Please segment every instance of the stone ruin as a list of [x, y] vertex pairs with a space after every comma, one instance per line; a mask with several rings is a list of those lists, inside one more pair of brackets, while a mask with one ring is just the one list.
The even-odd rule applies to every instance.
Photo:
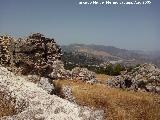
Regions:
[[[32, 82], [34, 79], [34, 83], [38, 84], [38, 85], [49, 93], [53, 93], [54, 88], [52, 84], [52, 79], [62, 78], [61, 75], [62, 76], [59, 70], [63, 71], [63, 73], [67, 73], [63, 66], [63, 64], [60, 64], [61, 56], [62, 56], [61, 52], [61, 48], [57, 45], [54, 39], [47, 38], [43, 35], [39, 33], [35, 33], [24, 39], [20, 38], [17, 40], [13, 39], [13, 38], [6, 35], [2, 36], [0, 36], [0, 65], [4, 67], [6, 67], [11, 71], [18, 75], [27, 75], [28, 77], [26, 80], [32, 79]], [[54, 77], [49, 75], [52, 74], [50, 73], [56, 72], [54, 75]], [[58, 76], [56, 75], [56, 74], [60, 75]], [[56, 64], [57, 66], [54, 65]]]
[[94, 81], [93, 78], [95, 79], [95, 73], [92, 72], [85, 68], [75, 68], [71, 71], [67, 70], [64, 69], [64, 65], [62, 61], [61, 60], [62, 52], [61, 54], [61, 49], [56, 43], [54, 39], [47, 38], [43, 35], [39, 33], [35, 33], [23, 39], [21, 37], [17, 40], [15, 40], [11, 37], [4, 35], [6, 36], [0, 36], [0, 63], [2, 66], [9, 67], [9, 69], [15, 73], [25, 75], [40, 75], [40, 76], [49, 78], [54, 79], [73, 79], [87, 81], [91, 80]]
[[63, 90], [65, 97], [68, 101], [62, 99], [54, 95], [55, 91], [54, 85], [52, 84], [52, 80], [57, 79], [72, 79], [87, 81], [91, 79], [95, 78], [94, 74], [86, 69], [79, 69], [77, 74], [77, 67], [71, 71], [65, 70], [63, 63], [61, 60], [61, 49], [56, 43], [53, 39], [47, 38], [43, 35], [39, 33], [35, 33], [24, 39], [20, 38], [16, 40], [6, 35], [0, 37], [0, 103], [0, 111], [5, 111], [1, 113], [0, 112], [0, 116], [2, 120], [14, 119], [35, 119], [39, 120], [42, 119], [46, 120], [53, 119], [57, 120], [62, 119], [71, 119], [84, 120], [90, 119], [103, 120], [103, 112], [100, 116], [95, 112], [88, 108], [84, 108], [79, 106], [75, 104], [70, 103], [69, 101], [75, 102], [70, 88], [64, 86]]
[[1, 36], [0, 38], [1, 44], [0, 42], [1, 50], [1, 58], [0, 56], [1, 65], [6, 66], [12, 67], [12, 68], [16, 67], [17, 72], [21, 73], [22, 74], [36, 74], [40, 75], [45, 76], [50, 73], [51, 73], [53, 68], [52, 67], [54, 61], [62, 59], [61, 58], [61, 49], [56, 43], [54, 40], [54, 39], [47, 38], [43, 35], [39, 33], [35, 33], [24, 39], [19, 38], [18, 40], [13, 40], [13, 38], [5, 36]]
[[52, 80], [63, 79], [68, 79], [81, 80], [89, 82], [92, 84], [96, 81], [94, 73], [84, 68], [75, 68], [71, 71], [67, 70], [64, 69], [64, 65], [62, 61], [61, 62], [61, 57], [62, 55], [60, 46], [56, 44], [55, 40], [53, 39], [48, 38], [43, 35], [39, 33], [34, 33], [24, 39], [20, 38], [16, 40], [6, 35], [0, 36], [0, 65], [4, 67], [5, 67], [9, 68], [7, 69], [18, 75], [26, 75], [29, 77], [25, 79], [31, 81], [37, 84], [49, 93], [52, 94], [54, 90], [54, 86], [52, 84]]
[[12, 47], [14, 40], [14, 39], [6, 35], [2, 35], [4, 36], [0, 36], [0, 64], [4, 66], [10, 66], [13, 62], [13, 55], [12, 57], [13, 49], [13, 45]]

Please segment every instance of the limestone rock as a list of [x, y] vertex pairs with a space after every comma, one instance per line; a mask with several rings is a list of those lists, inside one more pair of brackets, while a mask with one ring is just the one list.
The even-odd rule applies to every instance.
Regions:
[[112, 87], [116, 87], [126, 89], [133, 90], [137, 91], [137, 90], [149, 92], [152, 92], [160, 94], [159, 90], [160, 84], [160, 69], [158, 69], [155, 65], [151, 64], [146, 64], [148, 63], [144, 64], [143, 64], [137, 67], [136, 67], [129, 72], [126, 71], [122, 73], [123, 74], [118, 77], [117, 76], [112, 80], [107, 81], [107, 85]]
[[74, 96], [72, 95], [72, 91], [71, 87], [67, 86], [63, 86], [62, 89], [62, 91], [63, 97], [71, 102], [76, 103], [75, 100]]
[[52, 94], [54, 90], [54, 87], [52, 83], [49, 82], [51, 81], [47, 78], [41, 77], [40, 81], [38, 83], [38, 87], [41, 87], [42, 89], [47, 91], [47, 93]]
[[27, 75], [25, 79], [28, 81], [35, 83], [35, 84], [39, 82], [41, 78], [41, 76], [35, 75]]
[[92, 85], [98, 82], [97, 81], [95, 78], [94, 78], [93, 78], [88, 81], [85, 82]]
[[70, 79], [71, 78], [71, 74], [70, 71], [64, 69], [64, 64], [61, 62], [63, 61], [57, 60], [53, 62], [52, 67], [53, 68], [52, 71], [48, 76], [49, 78], [56, 79]]
[[53, 94], [54, 90], [54, 87], [52, 83], [52, 80], [48, 78], [43, 77], [36, 75], [30, 75], [26, 76], [23, 76], [23, 78], [26, 78], [24, 79], [30, 82], [34, 82], [33, 83], [37, 84], [37, 86], [42, 88], [44, 90], [48, 92], [48, 94]]
[[[35, 83], [27, 81], [24, 77], [15, 76], [13, 73], [9, 72], [6, 68], [0, 67], [0, 92], [5, 93], [3, 92], [8, 93], [9, 99], [11, 100], [14, 107], [15, 111], [18, 111], [12, 116], [5, 116], [1, 117], [1, 120], [34, 120], [38, 119], [49, 120], [53, 119], [54, 120], [103, 120], [103, 112], [92, 111], [92, 110], [81, 107], [66, 100], [60, 98], [54, 95], [50, 95], [44, 90], [36, 85]], [[6, 103], [5, 99], [1, 101], [5, 103]], [[6, 95], [6, 99], [8, 99]], [[0, 109], [4, 109], [2, 108], [0, 108]]]
[[76, 68], [72, 69], [71, 73], [72, 79], [80, 80], [84, 81], [88, 81], [95, 78], [95, 73], [91, 71], [90, 72], [87, 68], [83, 68], [75, 67]]

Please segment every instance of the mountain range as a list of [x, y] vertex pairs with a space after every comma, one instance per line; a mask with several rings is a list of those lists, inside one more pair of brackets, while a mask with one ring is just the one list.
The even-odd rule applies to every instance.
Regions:
[[113, 64], [119, 63], [127, 66], [131, 66], [139, 64], [148, 63], [152, 63], [158, 65], [156, 66], [160, 66], [160, 62], [159, 60], [160, 56], [160, 52], [156, 51], [150, 52], [134, 50], [130, 50], [122, 49], [112, 46], [97, 45], [91, 44], [92, 45], [78, 44], [71, 44], [69, 45], [65, 45], [61, 46], [62, 48], [63, 54], [63, 58], [62, 58], [65, 63], [75, 64], [82, 65], [86, 64], [89, 65], [99, 65], [103, 63], [109, 62]]

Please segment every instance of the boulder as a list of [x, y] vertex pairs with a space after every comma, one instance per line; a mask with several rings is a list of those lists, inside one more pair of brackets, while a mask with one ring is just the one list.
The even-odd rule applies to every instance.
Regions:
[[76, 67], [72, 69], [71, 74], [72, 79], [86, 81], [90, 81], [91, 79], [95, 79], [95, 73], [91, 71], [90, 71], [86, 68], [84, 68]]
[[71, 102], [76, 103], [75, 98], [72, 94], [72, 90], [70, 86], [64, 86], [63, 85], [62, 90], [63, 97]]
[[71, 77], [71, 72], [69, 70], [65, 70], [64, 68], [64, 64], [61, 62], [63, 61], [57, 60], [53, 62], [52, 67], [53, 68], [51, 73], [49, 74], [48, 75], [49, 78], [56, 79], [70, 79]]
[[52, 94], [54, 91], [54, 86], [53, 85], [48, 78], [41, 77], [40, 81], [38, 83], [38, 87], [40, 87], [44, 90], [48, 92], [46, 93]]
[[92, 85], [98, 82], [95, 78], [93, 78], [90, 80], [85, 82]]

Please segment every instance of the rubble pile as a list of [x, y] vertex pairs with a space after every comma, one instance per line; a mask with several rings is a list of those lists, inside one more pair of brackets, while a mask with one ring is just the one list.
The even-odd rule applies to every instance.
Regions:
[[160, 69], [158, 69], [155, 65], [146, 63], [134, 68], [130, 71], [124, 71], [120, 76], [116, 76], [115, 79], [111, 80], [107, 80], [107, 84], [112, 87], [116, 87], [125, 89], [138, 90], [143, 91], [152, 92], [160, 94]]
[[[52, 120], [50, 119], [59, 120], [74, 120], [72, 119], [81, 120], [102, 120], [103, 118], [103, 114], [98, 111], [94, 111], [83, 107], [81, 107], [66, 100], [60, 98], [54, 95], [50, 95], [44, 90], [36, 85], [35, 83], [27, 81], [24, 77], [20, 76], [17, 76], [12, 73], [5, 68], [4, 67], [0, 67], [0, 93], [8, 93], [1, 101], [4, 104], [10, 104], [4, 100], [9, 99], [15, 110], [15, 114], [10, 115], [6, 116], [1, 116], [0, 120]], [[0, 110], [2, 109], [1, 107]]]
[[93, 80], [91, 81], [96, 82], [95, 75], [95, 73], [91, 71], [90, 71], [86, 68], [84, 68], [76, 67], [72, 69], [71, 74], [71, 78], [77, 80], [88, 81]]

